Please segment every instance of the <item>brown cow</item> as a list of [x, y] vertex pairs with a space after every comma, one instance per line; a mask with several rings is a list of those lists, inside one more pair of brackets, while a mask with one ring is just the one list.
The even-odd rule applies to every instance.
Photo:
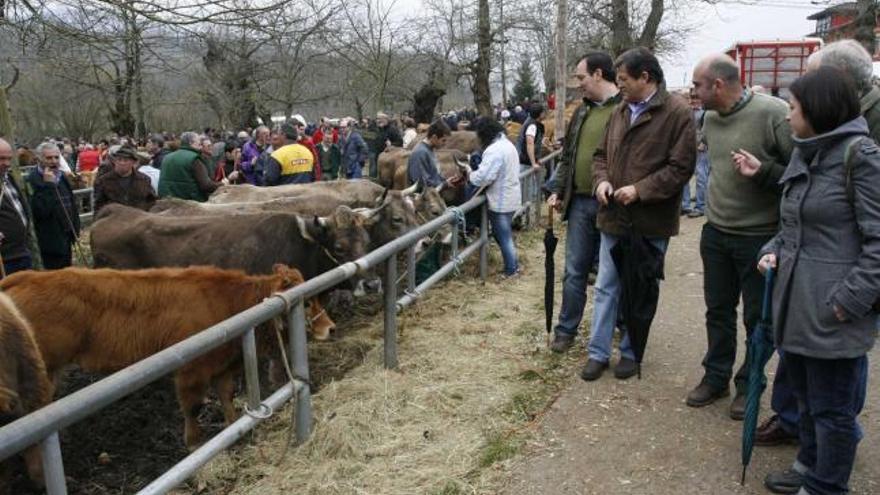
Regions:
[[[259, 303], [264, 299], [303, 282], [302, 276], [298, 270], [276, 264], [273, 275], [249, 276], [240, 271], [201, 267], [182, 269], [154, 269], [130, 271], [72, 268], [44, 272], [28, 271], [16, 273], [0, 281], [0, 287], [16, 304], [31, 323], [49, 375], [54, 378], [66, 365], [75, 364], [90, 372], [111, 372], [121, 369], [179, 342]], [[185, 419], [185, 441], [188, 448], [196, 447], [201, 436], [196, 416], [209, 386], [213, 384], [222, 405], [226, 423], [230, 424], [238, 418], [233, 403], [236, 376], [241, 366], [240, 342], [236, 340], [221, 346], [185, 365], [174, 374], [179, 404]], [[323, 334], [334, 326], [315, 299], [311, 299], [308, 312], [316, 334]], [[257, 331], [261, 355], [274, 348], [275, 336], [270, 330], [280, 324], [275, 320], [262, 325]]]
[[[447, 140], [443, 149], [456, 150], [466, 154], [470, 154], [476, 151], [480, 148], [480, 142], [475, 131], [457, 130], [453, 130]], [[407, 150], [411, 151], [415, 146], [426, 138], [427, 134], [426, 132], [417, 135], [409, 144]]]
[[209, 198], [208, 203], [229, 203], [267, 201], [280, 198], [289, 198], [315, 194], [336, 195], [342, 196], [348, 201], [347, 205], [354, 208], [372, 206], [376, 198], [383, 193], [383, 188], [365, 179], [334, 181], [325, 181], [307, 184], [294, 184], [270, 187], [260, 187], [249, 185], [233, 185], [220, 187]]
[[[407, 173], [407, 165], [411, 152], [401, 148], [390, 148], [377, 157], [379, 181], [382, 185], [396, 190], [400, 190], [410, 186]], [[460, 176], [464, 176], [469, 168], [467, 155], [457, 150], [451, 149], [440, 149], [435, 151], [440, 175], [445, 178]], [[441, 189], [441, 195], [447, 205], [460, 205], [463, 201], [463, 187]]]
[[[52, 387], [30, 325], [22, 316], [7, 294], [0, 293], [0, 427], [49, 403], [52, 397]], [[32, 446], [23, 453], [31, 480], [41, 487], [43, 483], [41, 458], [38, 446]], [[9, 478], [6, 466], [0, 464], [0, 495], [8, 492], [6, 485]]]

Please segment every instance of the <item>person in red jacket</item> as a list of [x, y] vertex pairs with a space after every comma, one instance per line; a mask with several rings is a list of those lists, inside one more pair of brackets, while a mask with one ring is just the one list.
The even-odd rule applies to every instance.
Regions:
[[322, 117], [318, 128], [312, 136], [312, 143], [317, 147], [323, 143], [323, 137], [326, 132], [332, 132], [332, 144], [338, 144], [339, 137], [337, 128], [332, 126], [331, 125], [327, 117]]
[[89, 172], [97, 169], [100, 164], [101, 157], [101, 153], [91, 145], [86, 145], [86, 149], [79, 153], [77, 163], [77, 172]]
[[292, 117], [292, 124], [296, 127], [299, 137], [297, 142], [309, 149], [313, 157], [314, 169], [314, 181], [321, 181], [322, 171], [317, 150], [310, 137], [305, 134], [305, 129], [307, 124], [303, 116], [297, 114]]

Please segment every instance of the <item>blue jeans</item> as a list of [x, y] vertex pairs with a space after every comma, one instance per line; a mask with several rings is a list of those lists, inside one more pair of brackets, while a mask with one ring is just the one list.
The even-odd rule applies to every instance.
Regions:
[[363, 164], [359, 163], [354, 163], [356, 164], [351, 165], [346, 172], [346, 179], [358, 179], [362, 177]]
[[865, 382], [859, 378], [867, 373], [867, 356], [850, 359], [821, 359], [808, 357], [788, 352], [783, 357], [786, 364], [789, 384], [797, 400], [800, 416], [800, 448], [797, 455], [797, 461], [807, 468], [804, 478], [804, 489], [812, 495], [841, 494], [848, 492], [848, 482], [854, 463], [858, 443], [862, 437], [857, 418], [866, 394]]
[[[611, 256], [611, 250], [619, 240], [618, 236], [602, 232], [599, 253], [599, 269], [595, 287], [594, 313], [593, 315], [591, 337], [588, 346], [589, 359], [606, 364], [610, 358], [613, 333], [618, 319], [618, 306], [621, 288], [620, 281], [616, 266]], [[621, 358], [635, 359], [628, 337], [625, 333], [620, 342], [620, 350]], [[668, 238], [653, 238], [649, 241], [665, 255], [669, 240]]]
[[[779, 359], [773, 385], [771, 397], [771, 408], [779, 417], [782, 428], [789, 433], [797, 435], [800, 419], [800, 414], [798, 410], [798, 402], [789, 383], [788, 371], [782, 350], [778, 350]], [[859, 376], [859, 387], [866, 390], [869, 369], [865, 366]], [[863, 393], [857, 406], [857, 414], [862, 411], [866, 399]]]
[[515, 212], [508, 212], [504, 213], [496, 212], [489, 210], [488, 216], [492, 229], [492, 233], [501, 250], [504, 264], [504, 275], [511, 275], [516, 273], [518, 269], [516, 248], [513, 240], [512, 229], [512, 219]]
[[[709, 162], [707, 152], [698, 152], [695, 170], [696, 182], [696, 195], [694, 211], [705, 212], [706, 200], [709, 172]], [[691, 210], [690, 182], [686, 182], [684, 186], [682, 198], [682, 210]]]
[[586, 300], [587, 278], [594, 264], [598, 260], [600, 237], [596, 224], [598, 201], [593, 197], [577, 194], [572, 196], [569, 206], [566, 241], [565, 264], [563, 283], [562, 302], [559, 317], [559, 322], [555, 329], [555, 333], [576, 336], [582, 319]]

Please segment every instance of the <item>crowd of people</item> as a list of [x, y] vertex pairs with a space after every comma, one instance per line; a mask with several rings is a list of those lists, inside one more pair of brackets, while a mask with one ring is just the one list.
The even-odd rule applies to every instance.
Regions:
[[[807, 72], [791, 85], [788, 102], [742, 85], [737, 64], [723, 53], [706, 57], [695, 66], [691, 91], [684, 95], [667, 92], [661, 64], [650, 50], [635, 47], [616, 58], [595, 50], [582, 56], [574, 72], [584, 99], [568, 123], [558, 167], [546, 183], [549, 207], [561, 211], [567, 223], [562, 305], [550, 349], [561, 354], [573, 347], [584, 316], [588, 285], [595, 284], [586, 363], [579, 374], [585, 381], [599, 380], [610, 366], [614, 330], [620, 325], [621, 277], [612, 255], [613, 248], [633, 232], [645, 238], [662, 259], [672, 237], [678, 234], [682, 215], [706, 218], [700, 238], [707, 337], [703, 379], [684, 398], [689, 407], [704, 407], [734, 393], [728, 412], [733, 420], [743, 419], [750, 355], [734, 375], [738, 341], [737, 308], [741, 299], [743, 323], [748, 337], [759, 322], [765, 270], [778, 271], [773, 292], [775, 342], [780, 358], [772, 393], [773, 415], [758, 430], [757, 445], [800, 444], [792, 468], [767, 475], [765, 485], [773, 492], [817, 495], [846, 493], [861, 433], [857, 420], [866, 398], [867, 354], [876, 340], [880, 263], [880, 91], [872, 82], [872, 58], [857, 42], [840, 40], [811, 55]], [[539, 167], [546, 143], [542, 120], [556, 102], [548, 98], [511, 109], [499, 105], [494, 118], [480, 119], [468, 112], [449, 112], [436, 119], [422, 136], [411, 119], [400, 118], [400, 127], [384, 112], [370, 122], [324, 118], [312, 126], [300, 115], [273, 129], [264, 126], [234, 134], [184, 132], [180, 136], [154, 135], [143, 143], [102, 141], [97, 146], [46, 142], [34, 149], [35, 165], [22, 190], [7, 174], [14, 150], [0, 139], [0, 227], [4, 273], [31, 268], [26, 231], [33, 220], [45, 268], [59, 268], [71, 264], [70, 247], [81, 230], [68, 171], [95, 172], [95, 208], [116, 202], [148, 210], [160, 196], [203, 201], [221, 185], [233, 183], [266, 186], [377, 176], [377, 156], [389, 146], [412, 146], [407, 167], [408, 182], [433, 187], [465, 187], [468, 197], [485, 191], [493, 236], [501, 249], [506, 277], [520, 273], [512, 230], [514, 213], [521, 207], [520, 172]], [[481, 143], [468, 172], [450, 179], [440, 175], [436, 153], [466, 118]], [[613, 373], [618, 380], [633, 377], [639, 369], [627, 332], [623, 332]], [[517, 140], [507, 139], [504, 125], [509, 119], [522, 124]], [[688, 183], [696, 173], [696, 200], [693, 204]], [[19, 148], [19, 157], [27, 163], [29, 150]]]

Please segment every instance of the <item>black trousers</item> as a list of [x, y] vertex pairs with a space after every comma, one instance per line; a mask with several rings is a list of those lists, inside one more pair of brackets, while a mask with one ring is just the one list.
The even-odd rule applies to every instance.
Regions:
[[[706, 307], [706, 324], [708, 348], [702, 363], [705, 369], [704, 382], [715, 388], [726, 388], [729, 383], [736, 357], [737, 339], [737, 309], [741, 297], [743, 304], [743, 321], [748, 337], [759, 319], [764, 285], [763, 278], [757, 270], [758, 252], [771, 239], [770, 235], [749, 236], [727, 234], [707, 223], [703, 228], [700, 245], [700, 250], [704, 272], [704, 296]], [[747, 389], [749, 355], [733, 379], [738, 393], [745, 393]]]

